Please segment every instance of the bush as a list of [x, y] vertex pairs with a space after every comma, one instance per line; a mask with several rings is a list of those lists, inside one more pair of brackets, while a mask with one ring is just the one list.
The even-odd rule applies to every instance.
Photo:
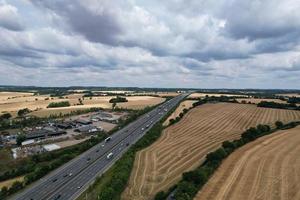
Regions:
[[284, 125], [283, 122], [279, 121], [276, 121], [275, 124], [277, 129], [281, 129]]
[[3, 120], [7, 120], [11, 118], [13, 116], [9, 113], [4, 113], [6, 114], [2, 114], [0, 117], [0, 121]]
[[26, 140], [26, 136], [23, 134], [19, 134], [16, 139], [16, 142], [19, 147], [22, 143], [23, 142]]
[[47, 107], [47, 108], [51, 108], [64, 107], [69, 107], [70, 105], [69, 101], [63, 101], [61, 102], [51, 102]]
[[21, 117], [31, 112], [30, 111], [28, 108], [24, 108], [26, 109], [22, 109], [18, 111], [17, 115], [20, 117]]
[[124, 97], [116, 96], [118, 97], [110, 99], [109, 103], [117, 103], [124, 102], [128, 102], [128, 100]]
[[166, 195], [164, 191], [159, 191], [161, 192], [158, 192], [155, 196], [154, 200], [165, 200], [167, 196]]

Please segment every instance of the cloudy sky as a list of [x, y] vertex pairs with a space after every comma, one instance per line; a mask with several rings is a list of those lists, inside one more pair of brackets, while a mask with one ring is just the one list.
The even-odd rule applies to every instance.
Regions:
[[0, 84], [5, 85], [67, 86], [75, 85], [88, 86], [122, 86], [163, 87], [230, 88], [300, 88], [300, 0], [294, 0], [174, 0], [24, 0], [0, 0]]

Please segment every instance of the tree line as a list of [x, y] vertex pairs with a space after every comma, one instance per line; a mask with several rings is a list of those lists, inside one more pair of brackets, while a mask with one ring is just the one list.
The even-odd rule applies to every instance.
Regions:
[[128, 100], [124, 97], [118, 96], [114, 98], [111, 98], [109, 101], [109, 103], [115, 103], [128, 102]]
[[273, 108], [280, 109], [285, 109], [300, 110], [300, 106], [298, 106], [294, 103], [279, 103], [271, 101], [270, 102], [268, 101], [262, 101], [256, 105], [258, 106], [257, 107]]
[[52, 108], [63, 107], [67, 107], [71, 106], [69, 101], [63, 101], [61, 102], [54, 102], [48, 103], [50, 104], [46, 107], [48, 108]]

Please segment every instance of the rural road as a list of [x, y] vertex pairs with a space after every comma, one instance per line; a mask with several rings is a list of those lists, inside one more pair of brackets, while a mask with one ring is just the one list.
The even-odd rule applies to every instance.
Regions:
[[[128, 150], [130, 146], [136, 142], [155, 124], [166, 115], [168, 111], [175, 107], [175, 106], [190, 93], [186, 93], [178, 96], [164, 103], [158, 107], [140, 117], [135, 121], [115, 133], [111, 136], [111, 140], [107, 142], [103, 141], [69, 162], [49, 174], [30, 186], [30, 187], [21, 193], [11, 198], [13, 199], [20, 200], [63, 200], [76, 199], [81, 193], [85, 191], [90, 184], [94, 181], [96, 177], [104, 173], [110, 167]], [[106, 158], [109, 153], [114, 155], [110, 158]]]

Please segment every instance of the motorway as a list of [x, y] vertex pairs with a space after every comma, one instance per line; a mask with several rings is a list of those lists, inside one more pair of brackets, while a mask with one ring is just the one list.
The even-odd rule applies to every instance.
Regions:
[[[12, 198], [18, 200], [63, 200], [76, 199], [81, 193], [85, 191], [90, 184], [99, 176], [109, 169], [130, 147], [132, 145], [138, 141], [152, 126], [158, 122], [173, 108], [184, 98], [190, 93], [186, 93], [173, 98], [170, 100], [165, 102], [151, 111], [143, 115], [136, 120], [117, 132], [110, 136], [112, 140], [101, 142], [79, 156], [67, 163], [57, 169], [30, 186], [26, 190]], [[112, 154], [112, 156], [108, 158], [108, 154]]]

